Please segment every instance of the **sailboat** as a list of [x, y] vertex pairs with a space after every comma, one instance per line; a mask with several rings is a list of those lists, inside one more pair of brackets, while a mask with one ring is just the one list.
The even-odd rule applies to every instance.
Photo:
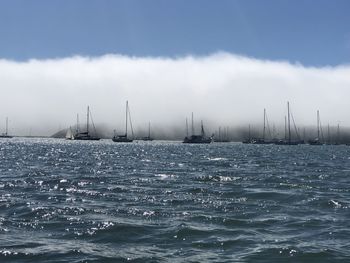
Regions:
[[206, 137], [203, 124], [203, 121], [201, 121], [201, 134], [199, 135], [195, 135], [194, 127], [193, 114], [192, 112], [192, 135], [190, 136], [188, 136], [188, 127], [187, 118], [186, 121], [186, 136], [184, 139], [183, 143], [198, 144], [207, 144], [212, 142], [212, 137]]
[[339, 145], [341, 144], [340, 139], [340, 125], [338, 122], [337, 129], [336, 138], [335, 142], [331, 143], [330, 137], [329, 133], [330, 135], [329, 128], [329, 124], [328, 127], [328, 136], [329, 140], [328, 138], [329, 143], [327, 144], [334, 145]]
[[[90, 132], [89, 121], [91, 117], [91, 113], [88, 105], [87, 110], [87, 118], [86, 131], [84, 132], [80, 132], [79, 129], [78, 122], [77, 124], [77, 128], [76, 132], [72, 137], [71, 135], [70, 139], [75, 140], [100, 140], [100, 137], [96, 136], [97, 135], [92, 135]], [[93, 122], [91, 118], [91, 120], [93, 125], [94, 130], [94, 134], [96, 134], [96, 130]]]
[[148, 136], [142, 137], [141, 140], [146, 141], [153, 141], [153, 138], [151, 136], [151, 125], [149, 121], [148, 132]]
[[266, 109], [264, 107], [264, 115], [263, 130], [263, 134], [262, 138], [252, 138], [250, 142], [250, 143], [255, 144], [271, 144], [274, 142], [270, 140], [271, 141], [266, 140], [266, 129], [267, 127], [271, 138], [271, 134], [269, 126], [267, 119]]
[[221, 131], [221, 127], [219, 127], [218, 132], [218, 137], [214, 137], [214, 142], [230, 142], [230, 140], [228, 134], [228, 127], [224, 127], [223, 132]]
[[128, 129], [128, 116], [130, 119], [130, 123], [132, 134], [133, 135], [132, 125], [131, 121], [130, 112], [128, 104], [128, 101], [126, 101], [126, 119], [125, 134], [123, 135], [117, 135], [115, 130], [114, 133], [115, 133], [112, 139], [113, 142], [133, 142], [133, 140], [132, 138], [128, 138], [128, 133], [127, 135]]
[[74, 134], [71, 127], [70, 126], [68, 130], [67, 128], [67, 131], [65, 137], [67, 140], [74, 140]]
[[323, 145], [323, 144], [320, 139], [320, 126], [321, 128], [320, 119], [319, 110], [317, 110], [317, 137], [314, 139], [308, 141], [308, 144], [313, 145]]
[[251, 144], [252, 142], [251, 131], [251, 127], [249, 123], [248, 128], [248, 138], [246, 138], [246, 139], [242, 141], [242, 143], [247, 144]]
[[285, 139], [283, 140], [279, 140], [274, 144], [281, 145], [294, 145], [303, 144], [304, 142], [304, 141], [300, 139], [296, 126], [294, 121], [293, 114], [292, 116], [295, 132], [298, 138], [298, 140], [292, 140], [291, 128], [290, 121], [291, 117], [290, 108], [289, 102], [287, 102], [287, 115], [285, 118]]
[[340, 141], [340, 125], [338, 122], [337, 129], [337, 133], [335, 145], [340, 145], [341, 144]]
[[6, 126], [5, 133], [1, 134], [0, 137], [1, 138], [12, 138], [12, 136], [8, 135], [8, 118], [6, 118]]

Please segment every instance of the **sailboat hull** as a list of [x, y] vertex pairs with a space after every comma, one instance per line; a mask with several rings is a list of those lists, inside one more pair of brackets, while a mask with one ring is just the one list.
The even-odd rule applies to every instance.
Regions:
[[83, 140], [86, 141], [84, 140], [96, 141], [101, 139], [99, 137], [91, 136], [80, 136], [76, 135], [73, 140]]
[[153, 141], [153, 138], [149, 137], [144, 137], [140, 139], [143, 141]]
[[133, 142], [133, 140], [128, 138], [125, 136], [114, 136], [112, 139], [113, 142], [117, 142], [128, 143]]
[[13, 138], [13, 136], [7, 135], [0, 135], [0, 138]]
[[301, 144], [301, 142], [295, 141], [288, 141], [284, 140], [281, 140], [277, 141], [273, 144], [280, 145], [296, 145]]
[[322, 145], [324, 144], [320, 141], [316, 139], [314, 140], [309, 140], [308, 143], [310, 145]]
[[193, 135], [188, 138], [189, 137], [185, 137], [184, 141], [183, 142], [183, 143], [196, 144], [208, 144], [212, 142], [212, 138], [206, 138], [200, 135]]

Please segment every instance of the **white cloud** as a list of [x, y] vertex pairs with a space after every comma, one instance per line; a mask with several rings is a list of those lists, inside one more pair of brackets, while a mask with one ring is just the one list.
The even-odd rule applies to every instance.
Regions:
[[108, 55], [94, 58], [80, 57], [46, 60], [33, 60], [22, 62], [0, 60], [0, 89], [1, 95], [0, 112], [0, 129], [4, 126], [1, 121], [7, 116], [11, 119], [11, 128], [13, 133], [26, 134], [31, 127], [34, 133], [51, 134], [59, 128], [74, 125], [77, 112], [83, 118], [87, 104], [91, 106], [95, 123], [108, 124], [111, 129], [116, 128], [120, 130], [124, 127], [124, 110], [125, 100], [129, 100], [135, 127], [146, 127], [149, 120], [157, 127], [176, 127], [184, 129], [185, 118], [193, 111], [197, 121], [203, 119], [214, 126], [219, 125], [225, 126], [244, 125], [251, 123], [261, 123], [263, 108], [267, 109], [270, 123], [283, 124], [286, 108], [286, 100], [290, 100], [296, 122], [301, 125], [313, 125], [316, 121], [316, 110], [320, 109], [323, 123], [350, 125], [350, 65], [316, 68], [308, 67], [283, 61], [267, 61], [225, 53], [218, 53], [203, 57], [194, 57], [190, 56], [177, 58], [149, 57], [132, 57], [117, 55]]

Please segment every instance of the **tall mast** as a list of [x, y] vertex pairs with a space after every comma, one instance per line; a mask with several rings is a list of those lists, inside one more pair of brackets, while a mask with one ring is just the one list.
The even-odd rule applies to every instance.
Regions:
[[287, 102], [288, 116], [288, 141], [290, 144], [291, 140], [291, 136], [290, 123], [290, 113], [289, 102]]
[[148, 137], [151, 138], [151, 125], [149, 121], [149, 125], [148, 129], [149, 127], [148, 133]]
[[89, 133], [89, 105], [87, 108], [87, 136]]
[[188, 131], [188, 120], [186, 116], [186, 137], [188, 137], [189, 136]]
[[79, 133], [80, 128], [79, 127], [79, 114], [77, 114], [77, 120], [76, 129], [76, 133]]
[[219, 139], [221, 142], [221, 127], [219, 125]]
[[337, 144], [341, 143], [340, 142], [340, 125], [338, 122], [337, 131]]
[[204, 136], [205, 135], [204, 132], [203, 122], [201, 119], [201, 135]]
[[249, 141], [251, 140], [251, 127], [249, 123], [248, 129]]
[[5, 134], [7, 137], [8, 133], [8, 117], [6, 117], [6, 130]]
[[319, 110], [317, 110], [317, 137], [319, 140], [320, 136], [320, 123]]
[[284, 127], [285, 125], [284, 130], [284, 136], [286, 141], [287, 139], [287, 116], [285, 116], [284, 119]]
[[329, 144], [331, 143], [330, 134], [330, 126], [328, 122], [327, 131], [327, 140]]
[[125, 135], [127, 138], [127, 124], [128, 120], [127, 122], [128, 118], [128, 101], [126, 101], [126, 122]]
[[263, 131], [263, 140], [265, 140], [265, 136], [266, 126], [266, 110], [264, 107], [264, 116]]
[[192, 113], [192, 117], [191, 121], [192, 129], [192, 135], [196, 134], [195, 133], [194, 128], [194, 122], [193, 111]]

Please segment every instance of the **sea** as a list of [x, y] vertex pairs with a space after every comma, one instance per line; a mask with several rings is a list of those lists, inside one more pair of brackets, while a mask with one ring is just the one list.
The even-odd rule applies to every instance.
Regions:
[[312, 146], [308, 145], [247, 145], [239, 143], [220, 143], [193, 145], [164, 141], [121, 143], [115, 143], [110, 140], [92, 141], [69, 141], [61, 139], [29, 138], [13, 138], [0, 140], [0, 262], [264, 262], [350, 262], [350, 147], [343, 145]]

